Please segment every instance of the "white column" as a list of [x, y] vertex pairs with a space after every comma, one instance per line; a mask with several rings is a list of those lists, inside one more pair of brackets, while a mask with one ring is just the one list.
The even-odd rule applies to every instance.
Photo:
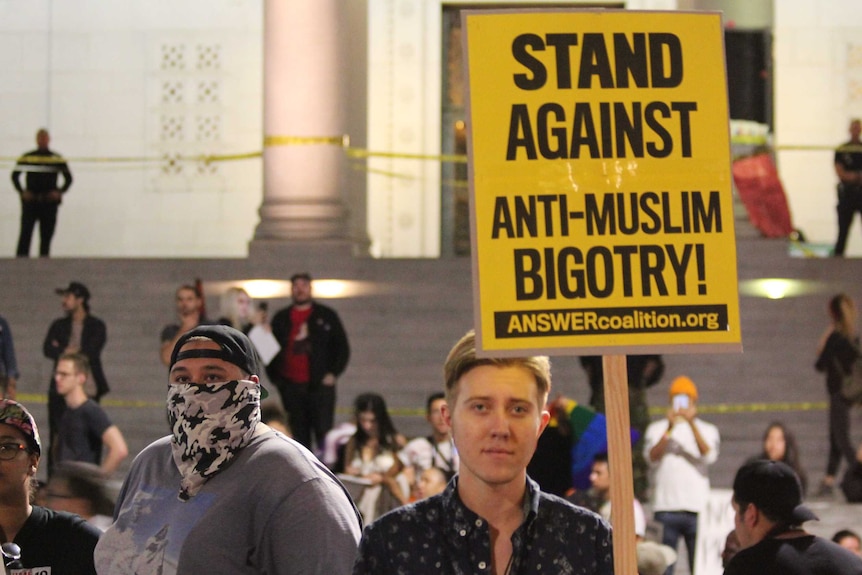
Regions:
[[260, 212], [261, 220], [255, 232], [255, 240], [344, 240], [349, 236], [343, 195], [345, 156], [339, 143], [324, 143], [327, 138], [338, 140], [346, 131], [346, 94], [345, 55], [343, 35], [346, 28], [341, 19], [340, 0], [266, 0], [264, 12], [264, 127], [266, 140], [264, 151], [264, 197]]

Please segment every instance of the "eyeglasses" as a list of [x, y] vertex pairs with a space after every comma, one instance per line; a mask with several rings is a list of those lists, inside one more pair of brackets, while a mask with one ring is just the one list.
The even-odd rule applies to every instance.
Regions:
[[26, 451], [27, 447], [23, 444], [11, 443], [2, 443], [0, 446], [0, 460], [11, 460], [15, 458], [20, 451]]

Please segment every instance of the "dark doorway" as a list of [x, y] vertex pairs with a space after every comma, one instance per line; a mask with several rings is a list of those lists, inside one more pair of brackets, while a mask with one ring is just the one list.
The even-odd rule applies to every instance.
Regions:
[[737, 120], [748, 120], [769, 125], [771, 130], [773, 122], [772, 113], [772, 75], [771, 34], [769, 30], [725, 30], [725, 37], [730, 117]]

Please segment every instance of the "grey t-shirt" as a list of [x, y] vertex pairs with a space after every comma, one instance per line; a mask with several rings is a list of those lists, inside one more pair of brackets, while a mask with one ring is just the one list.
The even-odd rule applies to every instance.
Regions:
[[125, 481], [115, 511], [115, 522], [103, 535], [95, 552], [97, 573], [114, 575], [140, 573], [215, 575], [264, 573], [279, 574], [311, 573], [334, 575], [350, 573], [362, 531], [355, 507], [338, 480], [304, 447], [280, 434], [270, 431], [253, 439], [228, 467], [210, 479], [195, 496], [185, 503], [178, 499], [180, 475], [172, 459], [169, 437], [157, 440], [137, 456]]

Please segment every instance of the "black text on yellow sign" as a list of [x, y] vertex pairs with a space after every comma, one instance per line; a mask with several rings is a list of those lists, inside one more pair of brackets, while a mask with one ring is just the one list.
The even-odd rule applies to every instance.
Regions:
[[[647, 244], [595, 245], [585, 250], [572, 244], [558, 249], [517, 248], [513, 250], [514, 277], [517, 300], [608, 298], [622, 290], [624, 297], [632, 297], [636, 291], [645, 296], [687, 295], [689, 270], [696, 269], [697, 294], [706, 295], [704, 243], [668, 244]], [[492, 239], [508, 238], [603, 237], [705, 233], [721, 232], [722, 227], [719, 192], [684, 191], [672, 197], [668, 192], [623, 193], [605, 194], [600, 198], [593, 194], [583, 194], [583, 209], [570, 209], [567, 195], [499, 196], [495, 198]], [[681, 202], [677, 209], [671, 209], [674, 201]]]
[[741, 342], [731, 201], [729, 140], [721, 25], [718, 14], [560, 11], [465, 12], [469, 83], [471, 194], [477, 332], [484, 350], [505, 352], [539, 348], [574, 353], [617, 350], [622, 346], [671, 350], [698, 345], [718, 351], [738, 350]]
[[597, 335], [639, 333], [665, 333], [669, 331], [688, 332], [714, 331], [723, 329], [727, 322], [727, 307], [720, 305], [702, 305], [698, 306], [660, 306], [647, 309], [641, 308], [603, 308], [561, 309], [526, 311], [504, 311], [495, 313], [495, 334], [497, 338], [542, 337], [549, 335]]
[[[695, 101], [643, 101], [629, 103], [616, 101], [583, 102], [573, 101], [569, 107], [557, 102], [546, 102], [533, 109], [526, 103], [512, 103], [506, 160], [515, 160], [521, 150], [527, 159], [595, 158], [638, 157], [668, 157], [677, 146], [682, 157], [691, 157], [690, 115], [698, 109]], [[544, 38], [535, 34], [520, 34], [512, 43], [512, 57], [527, 71], [513, 75], [514, 84], [523, 91], [541, 90], [550, 80], [558, 90], [575, 91], [597, 89], [607, 90], [637, 88], [675, 88], [682, 82], [682, 59], [680, 38], [673, 34], [612, 34], [608, 37], [602, 33], [546, 34]], [[538, 57], [539, 52], [548, 54], [548, 64]], [[573, 49], [579, 49], [575, 58], [570, 55]]]

